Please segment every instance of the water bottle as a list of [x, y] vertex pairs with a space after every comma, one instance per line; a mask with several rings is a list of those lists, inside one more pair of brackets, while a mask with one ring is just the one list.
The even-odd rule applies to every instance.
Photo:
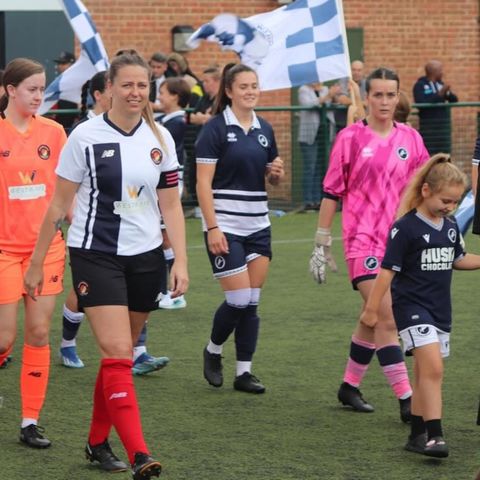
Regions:
[[276, 217], [282, 217], [287, 213], [283, 210], [270, 210], [270, 214]]

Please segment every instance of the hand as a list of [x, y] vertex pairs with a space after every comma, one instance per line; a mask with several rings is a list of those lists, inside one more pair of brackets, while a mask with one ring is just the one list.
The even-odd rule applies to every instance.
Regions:
[[30, 265], [25, 274], [24, 279], [24, 287], [28, 296], [29, 296], [34, 300], [36, 300], [35, 295], [35, 291], [37, 291], [37, 294], [41, 294], [43, 286], [43, 266], [41, 265], [39, 266], [31, 264]]
[[186, 264], [176, 260], [173, 264], [170, 274], [170, 282], [171, 298], [175, 298], [182, 295], [186, 293], [189, 283], [189, 279]]
[[207, 232], [207, 241], [208, 247], [210, 252], [214, 255], [229, 254], [229, 249], [228, 242], [225, 236], [221, 230], [217, 227]]
[[364, 310], [361, 315], [360, 318], [360, 322], [366, 326], [372, 328], [376, 325], [378, 321], [378, 317], [377, 313], [370, 311]]
[[327, 263], [332, 272], [338, 272], [338, 268], [335, 260], [331, 251], [332, 239], [331, 233], [330, 229], [324, 228], [319, 227], [316, 232], [315, 239], [315, 243], [316, 247], [323, 247], [323, 253], [325, 257]]
[[267, 176], [269, 183], [273, 185], [277, 185], [284, 176], [285, 175], [284, 166], [283, 162], [280, 157], [276, 157], [272, 162], [268, 168]]

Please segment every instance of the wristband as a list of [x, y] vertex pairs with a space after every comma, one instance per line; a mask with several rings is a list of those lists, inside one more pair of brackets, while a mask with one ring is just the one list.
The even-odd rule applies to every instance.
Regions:
[[211, 231], [220, 227], [217, 226], [213, 226], [215, 227], [207, 228], [207, 232]]

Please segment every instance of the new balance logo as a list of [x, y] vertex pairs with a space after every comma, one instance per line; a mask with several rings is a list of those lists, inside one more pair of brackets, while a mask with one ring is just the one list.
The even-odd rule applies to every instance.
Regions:
[[395, 227], [395, 229], [394, 227], [391, 231], [391, 238], [394, 239], [396, 235], [399, 231], [399, 229]]
[[0, 157], [8, 157], [10, 155], [10, 151], [8, 150], [0, 150]]
[[128, 392], [119, 392], [117, 393], [113, 393], [109, 398], [109, 400], [120, 398], [126, 398], [128, 394], [126, 393]]
[[35, 371], [31, 371], [33, 372], [29, 372], [28, 375], [31, 376], [38, 378], [42, 376], [41, 372]]
[[426, 234], [422, 235], [422, 236], [428, 244], [430, 240], [430, 234]]
[[101, 158], [109, 158], [114, 156], [115, 150], [111, 149], [112, 150], [104, 150], [102, 154]]

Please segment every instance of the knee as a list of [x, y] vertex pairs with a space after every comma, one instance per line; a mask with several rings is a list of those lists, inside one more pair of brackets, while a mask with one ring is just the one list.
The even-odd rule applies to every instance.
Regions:
[[9, 351], [9, 349], [13, 346], [15, 339], [15, 335], [9, 335], [2, 332], [2, 336], [0, 340], [0, 355], [2, 355]]
[[241, 289], [228, 291], [225, 291], [225, 295], [226, 303], [230, 306], [239, 309], [245, 309], [249, 305], [251, 301], [252, 289], [250, 288], [245, 288]]
[[29, 345], [36, 346], [43, 346], [49, 343], [49, 328], [48, 324], [36, 324], [28, 329], [25, 333], [25, 340]]
[[443, 364], [440, 360], [439, 362], [433, 362], [425, 368], [421, 370], [420, 374], [420, 378], [424, 380], [428, 380], [432, 382], [438, 383], [442, 382], [443, 376]]

